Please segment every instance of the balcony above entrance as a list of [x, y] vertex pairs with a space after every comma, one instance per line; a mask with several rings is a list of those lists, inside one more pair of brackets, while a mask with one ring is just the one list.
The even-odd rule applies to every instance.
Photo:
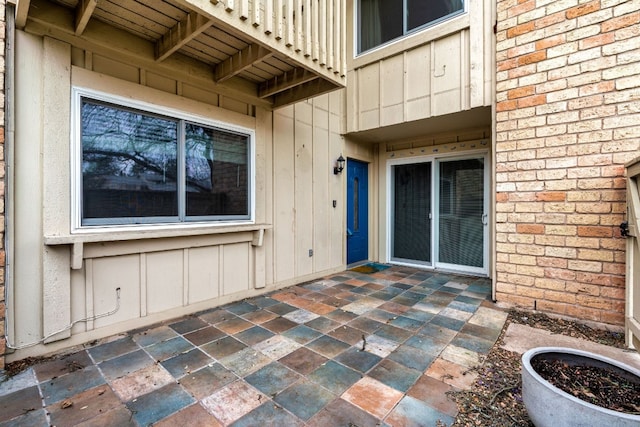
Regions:
[[345, 0], [82, 0], [17, 0], [16, 13], [16, 27], [35, 34], [51, 36], [77, 46], [110, 50], [119, 55], [130, 55], [138, 60], [142, 57], [159, 66], [170, 66], [174, 63], [194, 64], [194, 69], [201, 73], [204, 68], [216, 84], [255, 97], [256, 101], [275, 108], [343, 87], [346, 81], [345, 37]]

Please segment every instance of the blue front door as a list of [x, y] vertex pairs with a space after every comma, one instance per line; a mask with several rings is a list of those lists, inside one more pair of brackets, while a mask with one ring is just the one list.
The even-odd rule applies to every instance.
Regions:
[[369, 259], [368, 258], [368, 164], [348, 158], [347, 163], [347, 264]]

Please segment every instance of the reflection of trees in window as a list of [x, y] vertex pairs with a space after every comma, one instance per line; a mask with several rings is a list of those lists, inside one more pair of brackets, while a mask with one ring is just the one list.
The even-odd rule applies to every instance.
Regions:
[[[83, 219], [97, 219], [90, 224], [133, 222], [126, 218], [161, 217], [182, 220], [189, 216], [222, 216], [227, 215], [248, 216], [248, 136], [230, 132], [90, 100], [83, 99], [81, 113]], [[180, 187], [186, 190], [186, 200], [178, 196]]]

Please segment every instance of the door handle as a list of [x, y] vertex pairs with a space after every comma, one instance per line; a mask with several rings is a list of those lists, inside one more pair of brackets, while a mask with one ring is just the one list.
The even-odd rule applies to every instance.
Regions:
[[487, 221], [488, 215], [486, 214], [482, 214], [482, 220], [481, 218], [482, 224], [486, 226], [487, 225]]
[[347, 237], [349, 237], [353, 236], [353, 232], [348, 228], [346, 229], [347, 235]]

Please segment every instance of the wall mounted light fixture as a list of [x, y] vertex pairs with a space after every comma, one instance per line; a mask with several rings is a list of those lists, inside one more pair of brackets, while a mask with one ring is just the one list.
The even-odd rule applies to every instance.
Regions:
[[336, 175], [342, 173], [345, 163], [345, 159], [340, 155], [336, 162], [337, 162], [337, 166], [334, 166], [333, 173]]

